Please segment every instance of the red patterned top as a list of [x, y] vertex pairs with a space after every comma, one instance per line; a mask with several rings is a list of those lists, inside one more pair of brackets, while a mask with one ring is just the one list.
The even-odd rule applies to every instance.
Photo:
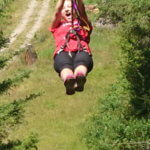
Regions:
[[[51, 27], [48, 29], [52, 32], [55, 39], [55, 42], [56, 48], [54, 52], [53, 56], [55, 56], [57, 52], [61, 49], [61, 45], [62, 47], [66, 41], [66, 35], [71, 28], [71, 24], [73, 23], [69, 22], [61, 21], [58, 27], [56, 28], [51, 29]], [[82, 28], [81, 28], [77, 31], [78, 35], [82, 38], [80, 38], [80, 42], [82, 46], [82, 47], [86, 48], [87, 51], [90, 55], [91, 53], [91, 51], [88, 45], [88, 44], [90, 41], [90, 37], [87, 31]], [[70, 34], [70, 38], [68, 44], [68, 48], [67, 45], [64, 49], [64, 51], [71, 52], [78, 51], [78, 42], [74, 34]], [[76, 27], [80, 26], [78, 25], [78, 21], [76, 19], [73, 24], [74, 24], [75, 28]]]

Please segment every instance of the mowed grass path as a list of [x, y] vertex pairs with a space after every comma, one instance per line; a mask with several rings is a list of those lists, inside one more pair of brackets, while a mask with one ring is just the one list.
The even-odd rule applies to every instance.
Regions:
[[24, 58], [25, 53], [20, 54], [20, 59], [13, 62], [9, 67], [7, 71], [2, 73], [1, 76], [6, 77], [22, 69], [30, 69], [33, 71], [29, 79], [25, 79], [22, 83], [17, 86], [10, 89], [7, 94], [2, 95], [0, 99], [2, 100], [11, 101], [15, 99], [23, 98], [27, 96], [32, 93], [42, 92], [41, 96], [29, 102], [25, 108], [24, 122], [17, 127], [11, 134], [9, 138], [12, 139], [21, 139], [27, 136], [32, 132], [38, 133], [39, 142], [38, 144], [39, 150], [87, 150], [84, 144], [81, 140], [80, 134], [82, 130], [82, 124], [86, 118], [93, 112], [98, 100], [105, 94], [105, 90], [111, 83], [115, 82], [116, 77], [119, 72], [118, 69], [118, 64], [119, 48], [115, 42], [117, 37], [115, 31], [107, 30], [101, 30], [95, 27], [92, 34], [90, 46], [93, 53], [94, 67], [92, 71], [88, 76], [84, 92], [69, 96], [65, 94], [65, 89], [63, 84], [56, 73], [53, 68], [53, 58], [52, 60], [53, 51], [55, 47], [53, 38], [51, 34], [48, 29], [49, 27], [54, 5], [53, 2], [51, 2], [48, 16], [44, 19], [42, 28], [36, 34], [32, 42], [38, 55], [38, 61], [34, 64], [30, 66], [26, 66]]

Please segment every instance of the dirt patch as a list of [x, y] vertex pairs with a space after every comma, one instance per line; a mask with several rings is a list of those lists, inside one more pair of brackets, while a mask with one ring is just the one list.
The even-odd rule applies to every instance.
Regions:
[[51, 0], [46, 0], [44, 1], [43, 2], [41, 8], [41, 10], [40, 10], [38, 15], [36, 19], [35, 18], [36, 21], [32, 28], [31, 29], [26, 36], [26, 39], [24, 43], [20, 48], [24, 48], [33, 37], [37, 30], [41, 27], [42, 23], [42, 21], [46, 15], [48, 11], [49, 5], [48, 5], [50, 1]]

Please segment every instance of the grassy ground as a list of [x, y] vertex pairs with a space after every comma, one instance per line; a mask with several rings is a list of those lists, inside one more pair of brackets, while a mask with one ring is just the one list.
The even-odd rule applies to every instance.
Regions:
[[24, 58], [25, 53], [20, 54], [20, 59], [13, 62], [8, 68], [6, 72], [1, 72], [0, 76], [1, 80], [6, 78], [13, 74], [19, 70], [24, 69], [29, 69], [33, 71], [29, 79], [25, 79], [22, 83], [17, 86], [12, 88], [5, 94], [1, 95], [0, 99], [3, 103], [24, 97], [32, 93], [42, 92], [43, 94], [39, 97], [32, 101], [26, 106], [25, 111], [24, 122], [15, 129], [11, 134], [9, 138], [12, 139], [22, 138], [26, 136], [31, 132], [36, 132], [39, 136], [39, 142], [38, 144], [39, 150], [86, 150], [84, 143], [80, 140], [81, 124], [88, 114], [89, 115], [97, 104], [97, 100], [104, 95], [105, 88], [110, 84], [114, 82], [118, 73], [118, 64], [117, 59], [119, 50], [115, 42], [117, 37], [116, 36], [115, 31], [105, 30], [101, 30], [95, 27], [91, 37], [91, 41], [90, 46], [93, 52], [94, 66], [93, 71], [89, 74], [87, 78], [87, 82], [85, 86], [85, 91], [81, 93], [77, 93], [72, 96], [66, 96], [63, 84], [55, 72], [53, 68], [53, 61], [52, 56], [54, 48], [54, 40], [52, 36], [48, 30], [50, 23], [51, 16], [53, 11], [54, 4], [51, 2], [48, 16], [44, 19], [42, 28], [36, 34], [32, 42], [38, 55], [38, 61], [34, 64], [30, 66], [26, 66]]
[[[6, 17], [1, 20], [0, 23], [0, 29], [2, 29], [6, 37], [10, 37], [9, 36], [14, 29], [15, 29], [19, 22], [23, 14], [22, 14], [27, 8], [27, 7], [29, 0], [26, 0], [25, 2], [21, 0], [16, 0], [18, 1], [14, 1], [6, 10], [7, 14], [5, 12], [5, 15]], [[13, 15], [10, 14], [14, 13], [13, 14]]]

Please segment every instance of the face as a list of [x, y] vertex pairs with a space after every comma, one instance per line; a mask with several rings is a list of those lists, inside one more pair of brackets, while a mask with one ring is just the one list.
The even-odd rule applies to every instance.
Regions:
[[62, 17], [65, 21], [69, 21], [68, 22], [72, 20], [72, 11], [71, 6], [72, 8], [71, 0], [65, 0], [63, 8], [61, 13]]

